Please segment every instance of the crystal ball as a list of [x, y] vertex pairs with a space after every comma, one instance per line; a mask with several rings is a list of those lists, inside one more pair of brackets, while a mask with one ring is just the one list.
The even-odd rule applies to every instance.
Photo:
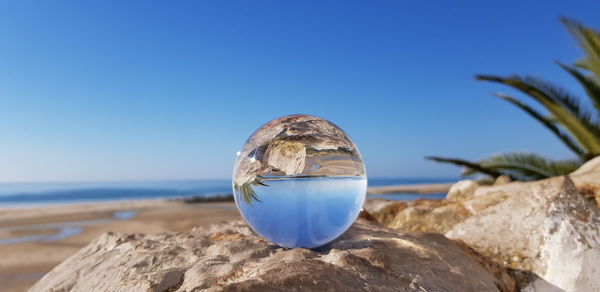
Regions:
[[295, 247], [314, 248], [329, 243], [346, 231], [357, 218], [365, 199], [367, 184], [366, 170], [358, 149], [348, 135], [336, 125], [324, 119], [308, 115], [290, 115], [269, 121], [252, 134], [238, 153], [232, 180], [235, 200], [238, 210], [253, 230], [266, 239], [280, 246], [291, 248]]

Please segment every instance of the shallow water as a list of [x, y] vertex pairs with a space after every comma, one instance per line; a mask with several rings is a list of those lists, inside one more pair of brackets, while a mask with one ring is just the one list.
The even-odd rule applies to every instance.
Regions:
[[348, 229], [357, 217], [364, 202], [367, 185], [367, 178], [346, 177], [342, 178], [301, 178], [268, 180], [264, 182], [269, 186], [254, 186], [253, 188], [259, 198], [262, 202], [255, 201], [251, 204], [247, 203], [236, 194], [236, 202], [242, 215], [255, 231], [265, 238], [272, 242], [285, 247], [301, 247], [312, 248], [326, 244], [338, 237]]

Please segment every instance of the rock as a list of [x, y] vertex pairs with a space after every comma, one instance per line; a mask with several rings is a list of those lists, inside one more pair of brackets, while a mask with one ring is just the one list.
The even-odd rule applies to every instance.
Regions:
[[594, 202], [600, 208], [600, 156], [589, 161], [584, 164], [570, 175], [574, 182], [581, 195], [590, 201]]
[[378, 203], [385, 207], [375, 208], [370, 205], [379, 204], [370, 200], [367, 201], [364, 208], [367, 209], [378, 222], [388, 227], [409, 232], [433, 232], [444, 233], [455, 225], [471, 215], [471, 214], [462, 204], [444, 200], [436, 200], [421, 199], [413, 201], [403, 202], [396, 201], [388, 204]]
[[493, 206], [503, 201], [514, 193], [518, 193], [523, 187], [524, 182], [514, 182], [509, 184], [501, 185], [482, 186], [476, 189], [473, 195], [471, 200], [466, 200], [462, 202], [466, 209], [467, 209], [473, 214], [474, 214], [489, 207]]
[[597, 265], [600, 261], [600, 210], [582, 197], [569, 177], [564, 176], [539, 181], [523, 183], [514, 183], [477, 190], [473, 198], [496, 196], [503, 198], [495, 204], [487, 206], [453, 227], [445, 234], [450, 238], [464, 241], [479, 252], [509, 267], [533, 272], [552, 285], [568, 291], [600, 291], [600, 269]]
[[500, 175], [500, 176], [496, 178], [493, 185], [497, 186], [500, 185], [504, 185], [512, 182], [512, 180], [510, 176], [506, 175]]
[[590, 183], [580, 183], [576, 185], [579, 192], [582, 197], [591, 202], [599, 207], [600, 207], [600, 186]]
[[404, 202], [382, 199], [367, 199], [364, 204], [362, 208], [372, 214], [376, 214], [383, 211], [384, 210], [389, 206], [393, 204], [404, 203]]
[[562, 289], [533, 274], [531, 274], [532, 279], [530, 279], [528, 281], [521, 284], [521, 288], [519, 290], [523, 292], [562, 292], [566, 291]]
[[568, 177], [561, 177], [532, 182], [511, 182], [499, 178], [493, 186], [481, 186], [472, 181], [461, 181], [452, 186], [445, 200], [419, 200], [412, 202], [367, 202], [365, 207], [377, 221], [389, 227], [412, 232], [444, 232], [448, 237], [465, 242], [476, 250], [508, 268], [532, 272], [527, 279], [516, 278], [523, 291], [600, 291], [600, 269], [597, 264], [600, 260], [600, 210], [600, 161], [600, 157], [589, 161]]
[[595, 175], [596, 177], [600, 176], [600, 156], [598, 156], [586, 162], [570, 175], [573, 176], [582, 176], [587, 174], [588, 175]]
[[387, 200], [383, 199], [369, 199], [365, 201], [363, 206], [363, 210], [369, 212], [373, 218], [375, 218], [377, 222], [386, 226], [392, 222], [396, 216], [406, 208], [407, 202]]
[[255, 160], [242, 164], [240, 164], [238, 170], [238, 174], [234, 177], [233, 181], [236, 186], [240, 186], [245, 183], [250, 182], [256, 179], [256, 174], [262, 170], [263, 166], [259, 160]]
[[282, 172], [286, 175], [295, 175], [300, 173], [304, 170], [306, 157], [306, 149], [303, 143], [279, 140], [269, 144], [265, 153], [262, 159], [263, 164], [268, 165]]
[[474, 291], [515, 291], [515, 283], [504, 268], [500, 267], [463, 244], [452, 241], [437, 233], [408, 234], [393, 230], [359, 219], [349, 231], [329, 245], [316, 250], [300, 249], [286, 249], [275, 246], [256, 236], [244, 222], [236, 221], [195, 229], [188, 233], [169, 233], [153, 235], [132, 235], [109, 233], [100, 237], [56, 267], [32, 287], [30, 291], [217, 291]]
[[477, 182], [470, 180], [463, 180], [456, 183], [452, 186], [448, 192], [446, 199], [453, 201], [464, 201], [472, 198], [476, 190], [480, 186]]
[[537, 278], [537, 279], [529, 283], [523, 287], [520, 291], [525, 292], [564, 292], [566, 291], [562, 289], [555, 286], [540, 278]]
[[366, 201], [364, 208], [380, 223], [388, 227], [410, 232], [434, 232], [445, 233], [455, 225], [470, 217], [473, 214], [498, 203], [504, 199], [506, 195], [499, 186], [480, 186], [477, 182], [469, 180], [464, 180], [458, 182], [450, 188], [447, 198], [445, 200], [429, 199], [421, 199], [412, 201], [404, 202], [376, 199], [370, 199]]
[[359, 212], [358, 218], [364, 219], [364, 220], [372, 222], [376, 222], [377, 224], [377, 219], [374, 217], [367, 211], [363, 209], [361, 209], [360, 214]]

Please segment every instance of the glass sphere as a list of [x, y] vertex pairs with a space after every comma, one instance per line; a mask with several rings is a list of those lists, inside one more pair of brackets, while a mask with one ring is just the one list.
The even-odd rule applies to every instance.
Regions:
[[254, 231], [273, 243], [285, 247], [298, 247], [313, 248], [327, 244], [345, 232], [357, 217], [364, 203], [367, 185], [366, 171], [360, 154], [356, 146], [347, 134], [336, 125], [322, 118], [306, 115], [289, 115], [268, 122], [252, 134], [238, 154], [233, 175], [233, 187], [236, 204], [241, 214]]

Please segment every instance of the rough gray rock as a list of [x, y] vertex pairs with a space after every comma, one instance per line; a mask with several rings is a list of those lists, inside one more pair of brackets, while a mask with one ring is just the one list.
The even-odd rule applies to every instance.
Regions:
[[600, 209], [582, 197], [569, 177], [565, 176], [538, 181], [523, 183], [515, 183], [476, 190], [474, 197], [498, 196], [504, 199], [477, 212], [456, 225], [445, 234], [450, 238], [462, 240], [478, 251], [507, 266], [534, 272], [550, 284], [567, 291], [600, 291], [600, 216]]
[[329, 245], [318, 250], [279, 248], [258, 237], [241, 220], [195, 229], [188, 233], [171, 233], [155, 235], [130, 235], [109, 233], [102, 236], [56, 267], [32, 287], [30, 291], [226, 291], [500, 291], [514, 291], [516, 285], [505, 269], [500, 268], [465, 245], [448, 239], [439, 233], [407, 234], [389, 229], [360, 219], [347, 233]]

